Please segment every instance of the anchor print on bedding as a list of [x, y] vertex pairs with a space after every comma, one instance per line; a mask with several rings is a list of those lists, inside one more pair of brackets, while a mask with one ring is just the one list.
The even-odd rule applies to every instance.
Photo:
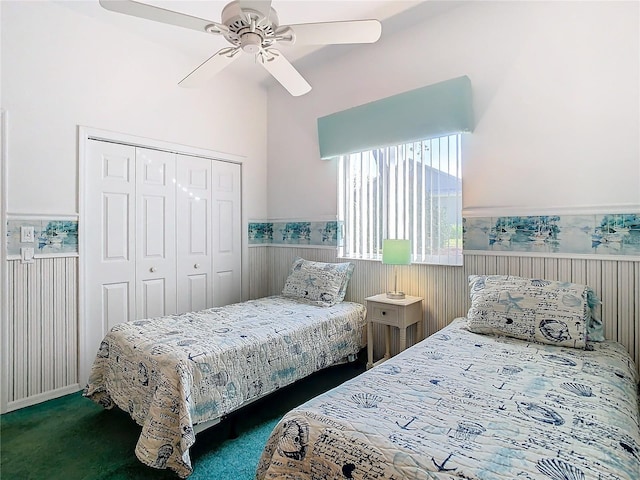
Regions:
[[[474, 334], [466, 329], [466, 319], [458, 319], [443, 330], [361, 375], [289, 412], [274, 429], [259, 462], [257, 479], [295, 478], [301, 480], [322, 478], [395, 479], [428, 479], [509, 480], [518, 479], [539, 480], [596, 479], [637, 480], [640, 476], [640, 437], [636, 373], [629, 355], [621, 344], [607, 341], [593, 344], [593, 351], [528, 342], [510, 337]], [[308, 426], [301, 455], [296, 458], [282, 454], [279, 444], [290, 432], [285, 427], [291, 422]]]

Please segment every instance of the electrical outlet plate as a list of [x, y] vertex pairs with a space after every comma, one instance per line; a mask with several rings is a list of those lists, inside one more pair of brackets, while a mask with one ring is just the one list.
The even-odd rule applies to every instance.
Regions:
[[21, 262], [24, 263], [33, 263], [34, 261], [34, 248], [32, 247], [21, 247]]
[[21, 231], [20, 229], [21, 235], [21, 242], [24, 243], [30, 243], [35, 241], [34, 234], [34, 227], [32, 226], [21, 226]]

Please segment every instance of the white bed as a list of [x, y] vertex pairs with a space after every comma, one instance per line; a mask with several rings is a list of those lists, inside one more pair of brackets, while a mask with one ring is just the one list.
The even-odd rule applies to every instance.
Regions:
[[[471, 280], [473, 305], [467, 318], [456, 319], [449, 326], [384, 363], [287, 413], [274, 429], [258, 464], [257, 479], [303, 480], [348, 478], [359, 479], [576, 480], [640, 480], [640, 419], [638, 399], [638, 380], [633, 360], [621, 344], [611, 341], [589, 341], [587, 330], [591, 330], [593, 339], [598, 338], [599, 322], [588, 325], [590, 291], [577, 289], [573, 285], [533, 280], [525, 285], [522, 279], [489, 277]], [[499, 288], [484, 288], [494, 279]], [[560, 323], [573, 324], [559, 329]], [[510, 281], [514, 288], [503, 286]]]
[[[275, 296], [186, 314], [127, 322], [114, 327], [101, 343], [84, 395], [109, 409], [116, 405], [128, 413], [143, 428], [134, 453], [143, 463], [156, 468], [170, 468], [184, 478], [192, 472], [189, 451], [198, 430], [217, 422], [229, 413], [261, 397], [323, 368], [352, 359], [366, 345], [365, 324], [365, 306], [356, 303], [339, 301], [341, 294], [327, 302], [287, 296]], [[323, 297], [327, 300], [327, 289], [323, 288]]]

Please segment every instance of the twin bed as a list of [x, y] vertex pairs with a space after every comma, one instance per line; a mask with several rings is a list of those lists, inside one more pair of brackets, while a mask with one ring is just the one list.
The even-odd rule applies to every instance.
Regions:
[[101, 343], [84, 395], [107, 408], [117, 406], [127, 412], [143, 428], [134, 452], [139, 460], [152, 467], [173, 469], [181, 478], [193, 472], [188, 449], [194, 444], [196, 433], [218, 422], [231, 412], [257, 399], [323, 368], [353, 359], [366, 344], [364, 305], [343, 301], [353, 267], [351, 263], [325, 264], [296, 259], [281, 295], [184, 314], [122, 323], [111, 330]]
[[640, 435], [636, 371], [632, 359], [621, 344], [603, 340], [601, 324], [595, 316], [596, 297], [588, 286], [504, 276], [471, 276], [470, 283], [472, 304], [466, 318], [457, 319], [444, 329], [379, 366], [289, 412], [273, 430], [258, 466], [257, 479], [313, 479], [328, 478], [387, 479], [550, 479], [554, 480], [613, 479], [636, 480], [640, 478]]
[[624, 348], [616, 342], [596, 343], [593, 352], [526, 342], [517, 339], [477, 334], [465, 329], [467, 319], [457, 319], [446, 328], [381, 365], [306, 403], [287, 414], [273, 430], [258, 466], [257, 479], [340, 479], [551, 479], [555, 480], [608, 479], [637, 480], [640, 476], [640, 443], [634, 369]]
[[[292, 410], [277, 424], [267, 442], [256, 472], [257, 480], [278, 479], [550, 479], [554, 480], [613, 479], [636, 480], [640, 477], [640, 434], [636, 369], [623, 345], [602, 339], [600, 322], [594, 316], [597, 299], [588, 286], [504, 276], [475, 276], [470, 278], [472, 305], [466, 318], [456, 319], [449, 326], [384, 363]], [[109, 356], [99, 353], [86, 394], [97, 401], [125, 409], [144, 427], [135, 454], [150, 466], [171, 468], [184, 477], [191, 472], [187, 449], [194, 442], [193, 426], [222, 416], [245, 403], [323, 367], [339, 362], [363, 347], [364, 306], [341, 301], [326, 306], [310, 305], [308, 299], [275, 297], [173, 318], [134, 322], [118, 327], [105, 340]], [[282, 308], [268, 320], [261, 315], [265, 302]], [[164, 358], [168, 349], [180, 352], [177, 364]], [[331, 320], [311, 320], [312, 312], [330, 313]], [[217, 339], [213, 347], [205, 347], [205, 336]], [[200, 334], [187, 333], [186, 324], [193, 325]], [[239, 354], [225, 356], [232, 343]], [[293, 312], [292, 301], [296, 304], [297, 318], [283, 312]], [[160, 328], [158, 339], [146, 338]], [[310, 292], [298, 282], [305, 296]], [[136, 329], [145, 328], [142, 339]]]

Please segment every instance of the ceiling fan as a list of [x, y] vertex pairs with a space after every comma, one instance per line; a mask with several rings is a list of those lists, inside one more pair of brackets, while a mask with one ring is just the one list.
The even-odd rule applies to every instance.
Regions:
[[216, 35], [222, 35], [231, 45], [218, 51], [179, 82], [180, 86], [191, 87], [199, 86], [221, 71], [244, 53], [255, 55], [256, 61], [260, 64], [295, 97], [311, 91], [311, 86], [275, 46], [277, 45], [317, 45], [363, 43], [372, 43], [378, 40], [381, 34], [381, 23], [377, 20], [340, 21], [291, 25], [280, 25], [276, 11], [271, 6], [271, 0], [240, 0], [232, 1], [223, 8], [220, 23], [169, 10], [132, 0], [99, 0], [102, 7], [112, 11]]

